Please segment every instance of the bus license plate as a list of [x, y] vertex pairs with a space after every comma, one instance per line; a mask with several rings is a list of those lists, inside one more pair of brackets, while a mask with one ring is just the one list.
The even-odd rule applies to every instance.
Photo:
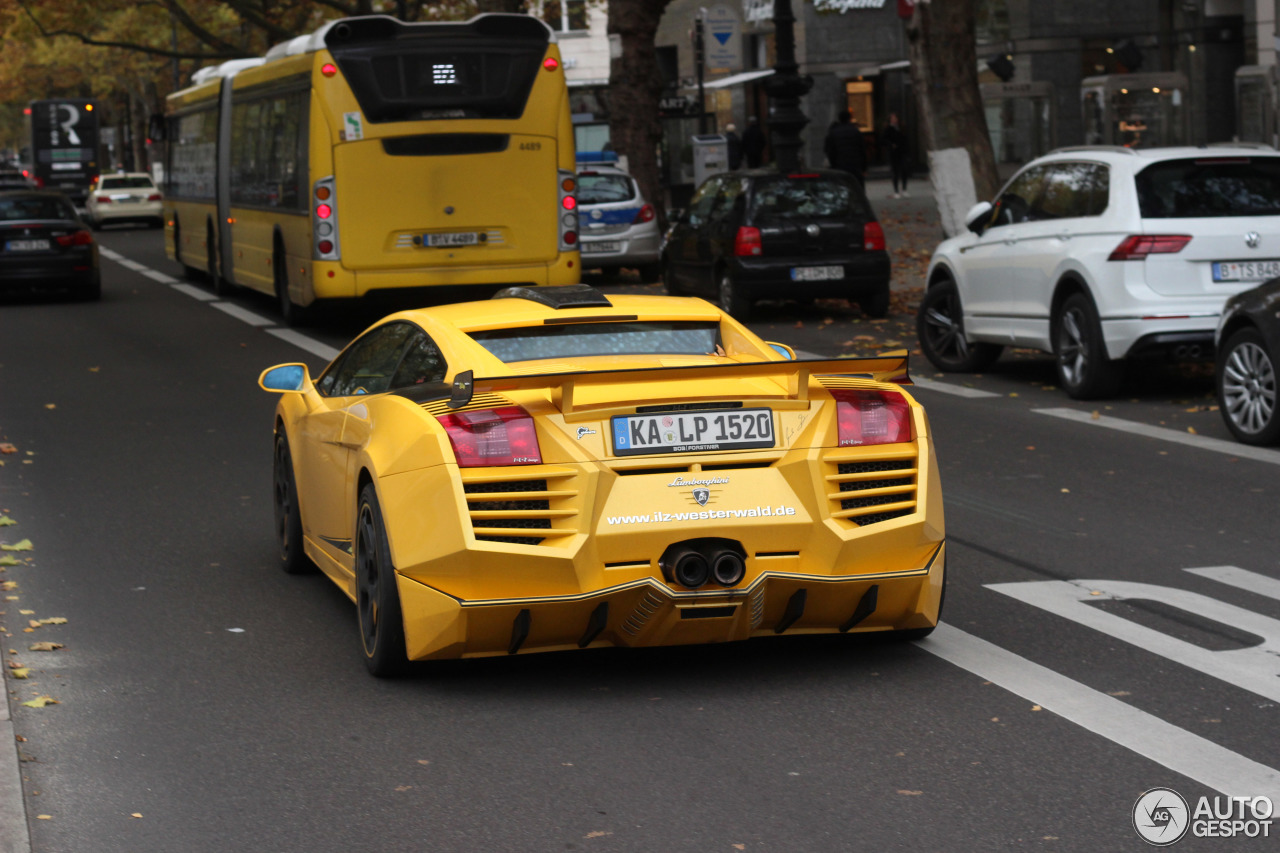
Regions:
[[791, 277], [793, 281], [811, 281], [838, 280], [844, 278], [844, 268], [840, 266], [819, 266], [815, 267], [799, 267], [791, 269]]
[[423, 235], [423, 245], [429, 247], [450, 247], [474, 245], [479, 242], [479, 234], [475, 232], [447, 232], [427, 234]]
[[1261, 281], [1280, 275], [1280, 260], [1271, 259], [1251, 262], [1216, 262], [1212, 263], [1213, 277], [1214, 282]]
[[5, 250], [15, 252], [38, 251], [44, 251], [50, 248], [49, 240], [39, 239], [33, 240], [15, 240], [7, 241]]
[[774, 447], [775, 443], [772, 413], [768, 408], [735, 410], [688, 411], [612, 417], [613, 450], [616, 456], [647, 454], [697, 452]]
[[615, 253], [621, 250], [621, 241], [582, 241], [580, 245], [581, 254], [608, 253]]

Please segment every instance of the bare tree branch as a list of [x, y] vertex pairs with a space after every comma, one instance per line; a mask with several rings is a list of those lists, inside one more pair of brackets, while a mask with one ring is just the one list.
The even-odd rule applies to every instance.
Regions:
[[213, 52], [199, 52], [179, 51], [129, 42], [97, 39], [76, 31], [61, 29], [49, 30], [38, 19], [24, 0], [18, 0], [20, 7], [45, 38], [64, 36], [76, 39], [85, 45], [121, 48], [149, 55], [171, 58], [204, 60], [215, 59], [229, 59], [242, 57], [246, 55], [245, 51], [226, 45], [224, 50]]

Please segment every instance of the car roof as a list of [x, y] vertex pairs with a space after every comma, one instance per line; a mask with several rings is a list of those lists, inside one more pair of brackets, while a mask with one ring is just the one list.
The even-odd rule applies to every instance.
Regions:
[[1245, 144], [1214, 144], [1203, 146], [1176, 146], [1145, 148], [1129, 148], [1121, 146], [1093, 145], [1072, 146], [1056, 149], [1032, 161], [1026, 165], [1039, 163], [1086, 158], [1119, 165], [1130, 165], [1138, 171], [1155, 162], [1179, 159], [1213, 157], [1280, 157], [1280, 152], [1268, 146]]

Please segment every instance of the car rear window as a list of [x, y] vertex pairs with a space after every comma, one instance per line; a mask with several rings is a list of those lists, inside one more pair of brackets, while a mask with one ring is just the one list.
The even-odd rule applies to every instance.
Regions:
[[1203, 157], [1163, 162], [1151, 165], [1135, 176], [1141, 214], [1145, 218], [1185, 218], [1271, 215], [1280, 214], [1280, 157]]
[[713, 322], [652, 321], [628, 321], [540, 326], [472, 332], [470, 336], [504, 363], [538, 360], [613, 355], [715, 355], [720, 324]]
[[150, 178], [140, 176], [138, 177], [127, 177], [103, 178], [101, 181], [100, 189], [104, 190], [115, 189], [127, 189], [154, 188], [154, 185]]
[[19, 220], [75, 220], [76, 214], [70, 203], [58, 198], [46, 196], [13, 196], [9, 197], [0, 197], [0, 220], [10, 221]]
[[607, 174], [580, 174], [577, 199], [580, 204], [597, 204], [628, 201], [635, 198], [635, 191], [631, 179], [625, 175]]
[[764, 219], [858, 218], [870, 215], [862, 192], [851, 181], [832, 176], [805, 178], [780, 176], [756, 181], [749, 217], [753, 221]]

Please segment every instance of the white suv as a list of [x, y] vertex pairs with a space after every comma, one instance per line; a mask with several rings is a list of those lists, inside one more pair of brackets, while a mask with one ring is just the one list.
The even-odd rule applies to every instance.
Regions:
[[1114, 395], [1121, 378], [1121, 359], [1155, 352], [1182, 361], [1212, 357], [1214, 331], [1227, 297], [1280, 274], [1280, 152], [1240, 145], [1146, 149], [1094, 146], [1061, 149], [1031, 162], [1012, 178], [994, 202], [975, 205], [966, 218], [970, 232], [940, 243], [932, 257], [916, 325], [924, 355], [943, 371], [978, 371], [997, 359], [1004, 345], [1055, 352], [1059, 383], [1072, 398], [1085, 399]]

